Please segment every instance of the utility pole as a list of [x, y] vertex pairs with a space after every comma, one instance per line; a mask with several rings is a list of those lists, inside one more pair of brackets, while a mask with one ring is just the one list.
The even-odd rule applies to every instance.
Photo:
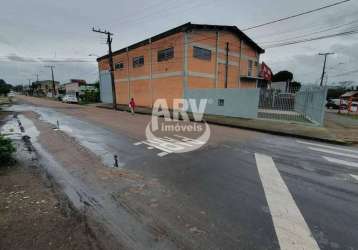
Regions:
[[55, 97], [56, 93], [55, 85], [54, 76], [53, 68], [55, 68], [55, 66], [53, 65], [46, 65], [45, 67], [49, 68], [51, 69], [52, 81], [52, 85], [53, 91], [52, 89], [53, 95], [51, 96]]
[[29, 89], [28, 94], [29, 95], [30, 95], [31, 89], [31, 80], [29, 77], [28, 82]]
[[329, 52], [327, 53], [320, 53], [317, 55], [324, 56], [324, 60], [323, 69], [321, 77], [320, 86], [324, 85], [323, 84], [323, 80], [325, 75], [325, 71], [327, 59], [327, 56], [332, 55], [335, 53]]
[[111, 43], [112, 45], [112, 39], [113, 33], [110, 32], [106, 30], [102, 31], [103, 30], [99, 29], [92, 28], [92, 31], [98, 33], [104, 34], [107, 35], [107, 42], [109, 51], [108, 56], [109, 56], [109, 60], [110, 72], [112, 89], [112, 93], [113, 109], [117, 110], [116, 99], [115, 87], [114, 74], [114, 70], [113, 59]]

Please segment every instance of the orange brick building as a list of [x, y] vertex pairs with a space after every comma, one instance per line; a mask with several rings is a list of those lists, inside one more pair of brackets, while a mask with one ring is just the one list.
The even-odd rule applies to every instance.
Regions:
[[[206, 88], [257, 88], [259, 57], [265, 51], [235, 26], [206, 25], [186, 23], [180, 26], [112, 53], [115, 69], [114, 74], [117, 104], [128, 104], [131, 97], [135, 98], [137, 106], [151, 107], [157, 98], [166, 98], [170, 106], [174, 98], [183, 98], [185, 89]], [[108, 54], [97, 59], [100, 72], [109, 71]]]

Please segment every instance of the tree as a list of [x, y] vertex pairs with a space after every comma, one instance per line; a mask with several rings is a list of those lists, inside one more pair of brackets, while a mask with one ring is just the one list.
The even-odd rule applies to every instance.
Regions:
[[13, 87], [13, 90], [17, 92], [22, 92], [23, 90], [23, 85], [15, 85], [17, 86]]
[[296, 81], [292, 81], [290, 84], [290, 89], [292, 92], [296, 92], [299, 91], [301, 87], [301, 83]]
[[10, 91], [12, 89], [12, 85], [6, 83], [5, 80], [1, 79], [0, 80], [0, 95], [7, 95]]
[[293, 79], [293, 73], [292, 73], [288, 71], [281, 71], [273, 75], [272, 83], [273, 82], [285, 82], [290, 81], [290, 83]]

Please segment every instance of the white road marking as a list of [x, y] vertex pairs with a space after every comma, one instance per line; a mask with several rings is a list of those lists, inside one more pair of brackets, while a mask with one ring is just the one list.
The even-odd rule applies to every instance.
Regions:
[[355, 175], [351, 174], [349, 175], [358, 181], [358, 175]]
[[338, 150], [343, 151], [354, 153], [357, 153], [358, 155], [358, 150], [347, 149], [345, 148], [332, 146], [321, 144], [308, 142], [297, 140], [295, 141], [302, 144], [304, 144], [312, 146], [316, 146], [325, 148]]
[[351, 154], [339, 152], [326, 149], [319, 148], [313, 147], [307, 147], [311, 150], [312, 150], [325, 153], [337, 155], [342, 156], [353, 158], [357, 158], [358, 160], [358, 154]]
[[339, 159], [323, 156], [321, 156], [325, 159], [330, 162], [344, 165], [358, 168], [358, 163], [354, 162], [347, 161]]
[[292, 196], [281, 176], [272, 159], [270, 156], [255, 153], [255, 156], [258, 170], [264, 190], [271, 214], [276, 233], [280, 246], [281, 250], [296, 250], [308, 249], [313, 250], [320, 249], [309, 228], [305, 221]]

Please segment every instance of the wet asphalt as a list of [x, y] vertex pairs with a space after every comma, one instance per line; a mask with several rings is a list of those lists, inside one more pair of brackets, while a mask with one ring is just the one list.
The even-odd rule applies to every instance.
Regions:
[[[194, 243], [187, 245], [203, 249], [280, 249], [272, 217], [254, 157], [255, 153], [265, 154], [272, 158], [320, 249], [358, 249], [358, 180], [351, 176], [358, 175], [358, 168], [328, 161], [321, 156], [333, 157], [337, 159], [358, 163], [358, 159], [310, 149], [309, 145], [298, 143], [298, 139], [251, 132], [253, 138], [242, 140], [239, 133], [233, 132], [234, 128], [224, 128], [230, 132], [230, 136], [222, 135], [222, 128], [212, 126], [211, 140], [201, 148], [195, 151], [181, 154], [171, 154], [158, 158], [158, 149], [149, 149], [144, 145], [134, 145], [138, 140], [130, 137], [124, 133], [119, 133], [105, 127], [63, 114], [60, 109], [54, 109], [43, 107], [29, 107], [33, 111], [41, 115], [42, 119], [55, 125], [57, 120], [61, 120], [60, 128], [75, 138], [94, 153], [101, 157], [104, 164], [110, 166], [113, 162], [112, 158], [114, 154], [118, 155], [120, 167], [134, 171], [148, 177], [157, 179], [175, 194], [172, 198], [166, 199], [168, 210], [157, 209], [157, 216], [165, 220], [170, 230], [181, 230], [170, 226], [179, 216], [186, 216], [188, 222], [205, 235]], [[349, 149], [356, 155], [356, 148], [331, 145], [304, 140], [300, 141]], [[17, 107], [19, 112], [25, 107]]]

